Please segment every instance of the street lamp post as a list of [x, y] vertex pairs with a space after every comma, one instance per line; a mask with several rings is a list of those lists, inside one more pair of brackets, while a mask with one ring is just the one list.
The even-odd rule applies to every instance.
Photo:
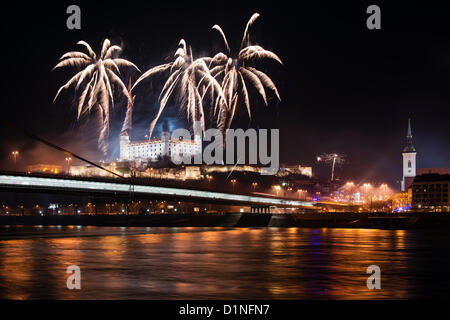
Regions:
[[278, 196], [278, 193], [281, 188], [279, 185], [275, 185], [274, 187], [276, 191], [276, 195]]
[[[365, 190], [366, 196], [366, 200], [368, 200], [368, 197], [372, 197], [371, 196], [369, 192], [370, 187], [371, 189], [371, 184], [369, 183], [365, 183], [363, 186]], [[372, 208], [372, 198], [370, 198], [370, 205], [368, 202], [369, 206], [369, 210], [373, 209]]]
[[14, 150], [12, 153], [12, 154], [14, 161], [14, 166], [16, 166], [17, 158], [17, 157], [19, 153], [17, 150]]
[[234, 193], [235, 187], [236, 179], [233, 179], [229, 181], [232, 183], [232, 189]]
[[384, 201], [387, 197], [387, 184], [382, 184], [381, 186], [382, 192], [382, 197]]
[[65, 160], [66, 160], [68, 169], [67, 170], [69, 176], [70, 174], [70, 163], [72, 159], [71, 157], [66, 157]]

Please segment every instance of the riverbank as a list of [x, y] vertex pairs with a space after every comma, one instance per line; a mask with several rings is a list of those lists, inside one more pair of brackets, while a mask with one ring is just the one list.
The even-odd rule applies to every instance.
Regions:
[[387, 229], [409, 229], [432, 228], [450, 228], [450, 213], [410, 213], [402, 215], [369, 213], [350, 213], [274, 214], [226, 213], [228, 214], [166, 214], [136, 215], [75, 215], [41, 216], [0, 216], [0, 225], [71, 225], [94, 226], [126, 226], [163, 227], [243, 227], [299, 227], [328, 228], [364, 228]]

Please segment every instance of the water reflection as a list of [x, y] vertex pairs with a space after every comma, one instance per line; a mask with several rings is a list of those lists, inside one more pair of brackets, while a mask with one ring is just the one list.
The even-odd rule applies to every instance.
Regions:
[[[401, 231], [354, 229], [252, 228], [233, 229], [217, 228], [171, 228], [49, 227], [0, 227], [0, 298], [7, 299], [240, 299], [365, 299], [435, 297], [448, 296], [450, 289], [449, 272], [450, 255], [448, 251], [450, 236], [446, 231], [418, 230]], [[382, 273], [382, 290], [368, 290], [366, 286], [366, 268], [373, 264], [380, 266]], [[66, 268], [71, 264], [79, 265], [82, 273], [82, 290], [66, 289]]]

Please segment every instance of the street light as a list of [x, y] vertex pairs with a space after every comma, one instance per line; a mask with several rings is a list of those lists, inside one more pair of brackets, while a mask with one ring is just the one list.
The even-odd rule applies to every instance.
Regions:
[[233, 191], [234, 193], [235, 182], [236, 184], [236, 179], [233, 179], [229, 181], [232, 183]]
[[67, 169], [69, 176], [70, 174], [70, 163], [72, 159], [71, 157], [66, 157], [65, 159], [67, 163], [68, 169], [68, 171]]
[[383, 183], [384, 184], [381, 184], [382, 193], [382, 197], [384, 200], [387, 196], [387, 186], [388, 188], [387, 184]]
[[19, 153], [16, 149], [15, 151], [12, 152], [12, 155], [14, 159], [14, 166], [16, 165], [17, 157]]
[[372, 200], [368, 191], [371, 187], [371, 184], [369, 183], [364, 183], [363, 186], [365, 190], [366, 201], [369, 202], [368, 200], [370, 196], [370, 210], [372, 207]]
[[299, 199], [303, 198], [301, 196], [305, 191], [306, 190], [298, 189], [297, 191], [299, 195]]
[[276, 194], [278, 197], [278, 193], [281, 188], [279, 185], [276, 185], [272, 187], [276, 190]]

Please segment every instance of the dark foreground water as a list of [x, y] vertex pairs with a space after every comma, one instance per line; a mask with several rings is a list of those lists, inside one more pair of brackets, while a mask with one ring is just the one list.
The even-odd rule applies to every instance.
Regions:
[[[356, 229], [253, 228], [247, 229], [200, 228], [125, 228], [103, 227], [50, 227], [0, 226], [0, 299], [363, 299], [450, 298], [450, 232], [445, 230], [419, 230], [399, 231]], [[68, 265], [78, 265], [81, 269], [81, 290], [68, 290], [66, 284]], [[368, 290], [366, 268], [370, 265], [378, 265], [381, 269], [381, 290]]]

